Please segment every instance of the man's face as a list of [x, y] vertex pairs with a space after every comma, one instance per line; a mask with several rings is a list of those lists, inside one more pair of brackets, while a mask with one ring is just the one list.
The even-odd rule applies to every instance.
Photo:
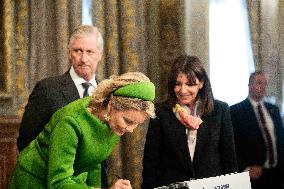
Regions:
[[99, 49], [96, 38], [97, 37], [93, 34], [89, 34], [91, 35], [87, 35], [73, 38], [70, 45], [69, 50], [69, 58], [76, 73], [87, 81], [91, 80], [95, 73], [98, 64], [101, 59], [102, 55], [102, 50]]
[[249, 87], [250, 89], [250, 95], [254, 100], [259, 101], [266, 95], [267, 81], [266, 77], [264, 76], [266, 75], [260, 74], [259, 75], [255, 75], [254, 79], [251, 82]]

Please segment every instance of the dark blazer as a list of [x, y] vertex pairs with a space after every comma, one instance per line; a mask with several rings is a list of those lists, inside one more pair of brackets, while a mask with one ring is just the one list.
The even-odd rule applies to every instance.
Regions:
[[43, 129], [45, 125], [49, 120], [54, 112], [60, 108], [75, 100], [80, 98], [78, 91], [68, 71], [62, 75], [57, 76], [44, 79], [38, 82], [35, 86], [30, 96], [23, 115], [19, 131], [18, 143], [17, 143], [19, 151], [23, 150]]
[[[263, 166], [266, 159], [266, 151], [265, 142], [262, 134], [255, 114], [252, 106], [248, 98], [243, 101], [230, 107], [232, 121], [234, 129], [235, 137], [236, 150], [238, 163], [239, 171], [243, 171], [247, 167], [253, 165], [258, 165]], [[265, 106], [273, 121], [275, 129], [275, 134], [277, 145], [278, 161], [278, 165], [282, 165], [284, 158], [284, 144], [283, 146], [284, 138], [284, 130], [279, 110], [276, 106], [269, 103], [264, 103]]]
[[156, 106], [156, 118], [150, 120], [149, 126], [146, 139], [143, 163], [143, 178], [142, 189], [149, 189], [160, 186], [164, 186], [174, 182], [188, 181], [192, 178], [204, 178], [234, 172], [237, 170], [237, 166], [234, 146], [233, 133], [233, 128], [231, 122], [229, 108], [227, 104], [220, 101], [214, 100], [214, 111], [209, 115], [201, 117], [203, 121], [198, 130], [194, 159], [191, 161], [187, 142], [186, 127], [180, 123], [170, 108], [164, 103]]

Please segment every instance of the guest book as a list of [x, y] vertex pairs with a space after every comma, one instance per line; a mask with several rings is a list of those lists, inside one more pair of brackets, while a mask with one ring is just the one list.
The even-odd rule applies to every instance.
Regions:
[[163, 186], [155, 188], [156, 189], [173, 189], [177, 188], [182, 189], [251, 189], [250, 177], [248, 172], [243, 172], [241, 173], [235, 173], [212, 177], [200, 179], [196, 179], [188, 181], [173, 183], [167, 186]]

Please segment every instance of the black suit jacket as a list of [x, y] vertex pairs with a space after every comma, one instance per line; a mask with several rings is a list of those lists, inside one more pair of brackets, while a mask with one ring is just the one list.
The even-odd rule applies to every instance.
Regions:
[[[266, 159], [266, 148], [264, 139], [262, 133], [258, 124], [257, 118], [254, 112], [253, 107], [250, 102], [248, 98], [243, 101], [230, 107], [232, 121], [234, 129], [235, 137], [236, 150], [238, 163], [239, 171], [243, 171], [246, 167], [254, 165], [258, 165], [263, 166]], [[277, 146], [278, 160], [278, 165], [282, 166], [284, 158], [284, 144], [283, 146], [284, 138], [284, 130], [279, 110], [276, 106], [269, 103], [264, 103], [265, 106], [273, 121]]]
[[146, 139], [143, 163], [143, 178], [142, 189], [150, 189], [155, 187], [167, 185], [174, 182], [188, 181], [192, 178], [202, 178], [220, 175], [237, 171], [237, 167], [233, 137], [233, 128], [231, 122], [229, 108], [227, 104], [219, 101], [214, 101], [214, 111], [209, 115], [202, 117], [203, 122], [198, 130], [194, 159], [191, 162], [187, 141], [186, 128], [177, 119], [170, 108], [165, 104], [156, 105], [156, 118], [151, 120], [149, 126]]
[[62, 75], [57, 76], [44, 79], [38, 82], [37, 83], [29, 97], [29, 99], [25, 109], [19, 131], [18, 143], [18, 148], [21, 152], [31, 141], [35, 139], [38, 134], [42, 131], [45, 125], [49, 120], [55, 111], [73, 101], [80, 98], [78, 91], [68, 71]]

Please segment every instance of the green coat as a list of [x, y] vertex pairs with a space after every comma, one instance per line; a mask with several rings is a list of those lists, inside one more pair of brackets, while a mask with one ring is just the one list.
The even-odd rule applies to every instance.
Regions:
[[71, 188], [82, 189], [94, 187], [100, 187], [101, 182], [100, 177], [101, 162], [109, 156], [115, 146], [121, 138], [113, 132], [106, 124], [102, 122], [88, 111], [87, 107], [92, 97], [87, 97], [73, 102], [58, 110], [52, 117], [38, 137], [30, 143], [31, 144], [19, 154], [18, 160], [9, 183], [9, 189], [18, 188], [38, 188]]

